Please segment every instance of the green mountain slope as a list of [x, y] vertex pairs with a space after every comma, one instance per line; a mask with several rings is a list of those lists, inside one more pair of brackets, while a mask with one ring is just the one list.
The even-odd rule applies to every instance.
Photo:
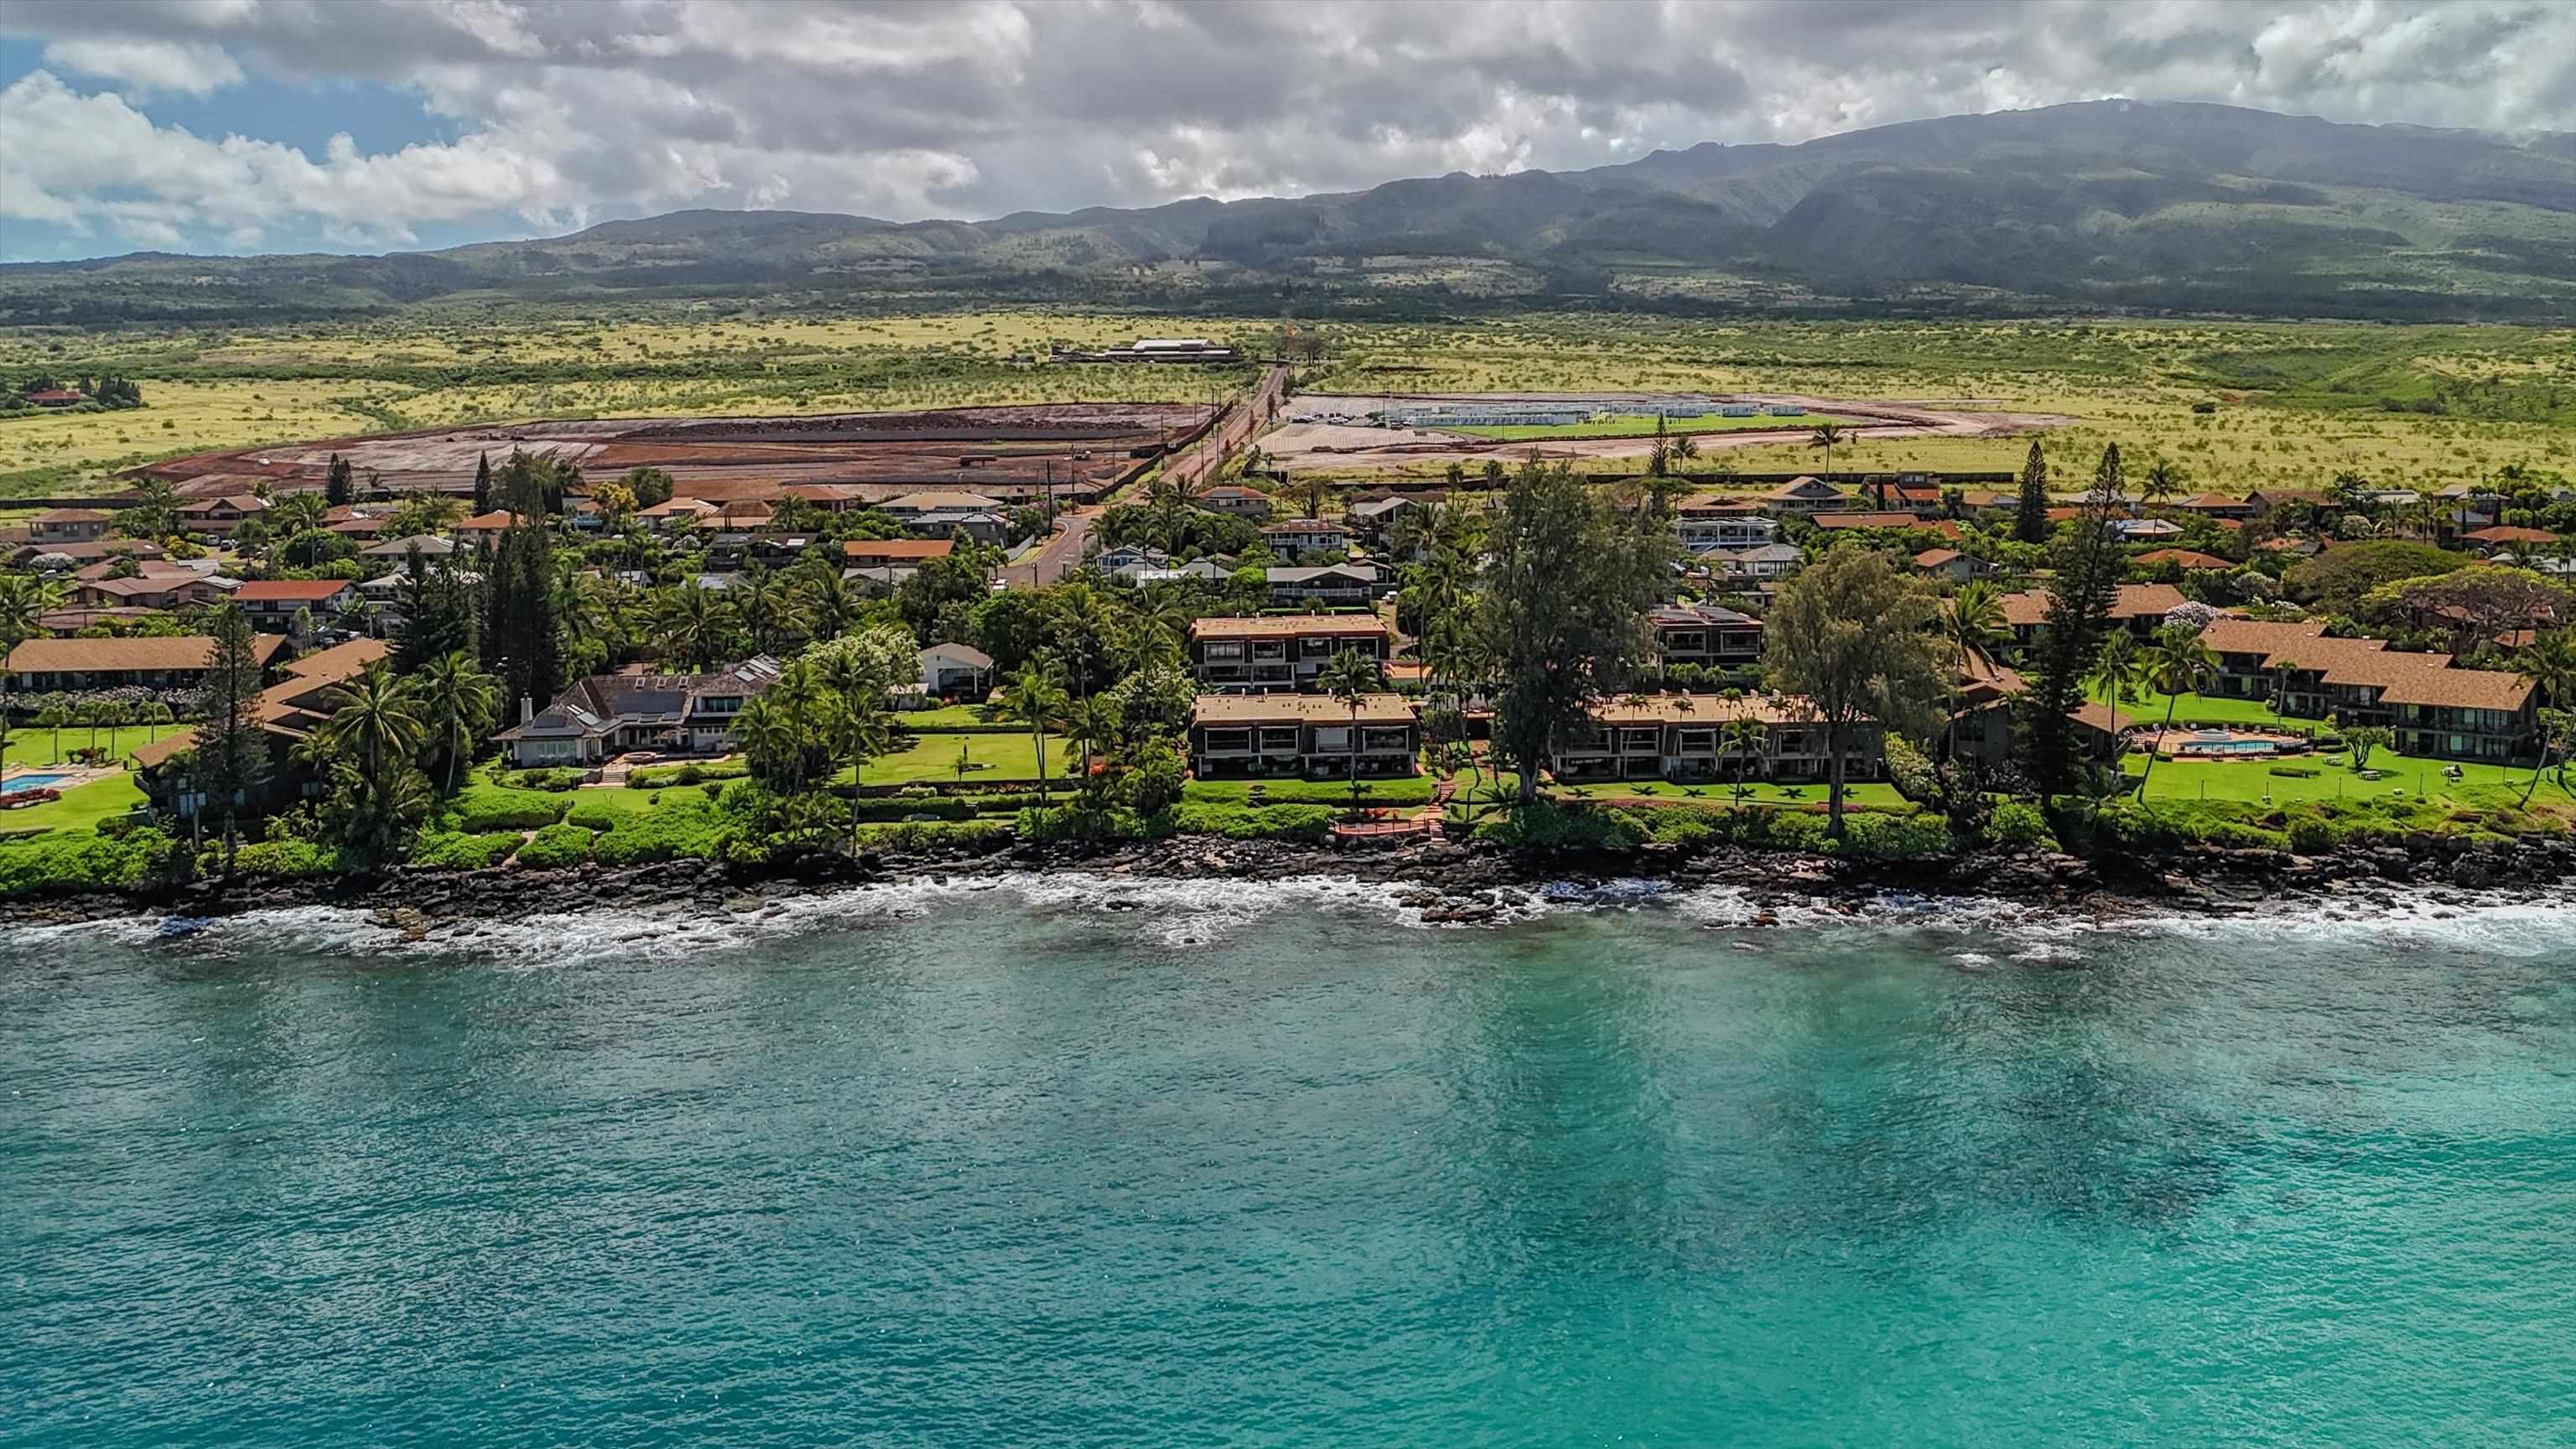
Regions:
[[[1082, 299], [1149, 305], [1274, 304], [1283, 292], [1313, 304], [1391, 305], [1369, 258], [1458, 259], [1496, 265], [1534, 292], [1615, 296], [1621, 305], [1698, 307], [1717, 282], [1737, 306], [1795, 297], [1802, 307], [1970, 306], [1992, 310], [2104, 306], [2362, 317], [2563, 320], [2576, 315], [2576, 138], [2545, 134], [2519, 144], [2472, 132], [2346, 125], [2221, 106], [2110, 101], [1891, 125], [1790, 146], [1707, 144], [1580, 172], [1408, 179], [1353, 193], [914, 223], [812, 213], [695, 211], [604, 224], [570, 236], [383, 257], [184, 258], [164, 254], [0, 268], [0, 320], [102, 323], [159, 318], [329, 314], [480, 294], [525, 298], [778, 293]], [[1407, 306], [1472, 305], [1435, 287], [1410, 289]]]

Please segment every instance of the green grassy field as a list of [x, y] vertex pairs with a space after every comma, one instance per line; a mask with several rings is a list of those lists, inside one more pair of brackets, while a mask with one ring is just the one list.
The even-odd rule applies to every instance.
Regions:
[[[2180, 465], [2191, 485], [2240, 495], [2251, 487], [2320, 486], [2347, 467], [2389, 486], [2422, 487], [2485, 478], [2505, 464], [2576, 471], [2576, 331], [2496, 327], [2356, 327], [2342, 324], [2068, 319], [1979, 322], [1710, 322], [1673, 318], [1547, 313], [1456, 323], [1332, 328], [1335, 353], [1305, 384], [1315, 392], [1750, 391], [2057, 414], [2074, 420], [2044, 435], [2059, 478], [2079, 482], [2106, 444], [2117, 441], [2134, 469], [2160, 454]], [[2029, 437], [1862, 437], [1835, 448], [1836, 469], [2010, 471], [2019, 468]], [[1709, 451], [1691, 470], [1812, 471], [1820, 459], [1800, 442]]]
[[[957, 766], [961, 745], [973, 765], [961, 778], [968, 784], [1035, 780], [1039, 777], [1034, 740], [1027, 733], [924, 734], [907, 749], [870, 760], [862, 776], [865, 784], [955, 784], [961, 779]], [[1050, 735], [1047, 748], [1047, 769], [1058, 780], [1064, 779], [1071, 764], [1062, 740]]]
[[[2460, 762], [2461, 778], [2455, 783], [2444, 774], [2449, 762], [2378, 751], [2371, 756], [2371, 766], [2382, 778], [2367, 781], [2350, 768], [2348, 754], [2297, 756], [2279, 762], [2283, 767], [2317, 772], [2310, 777], [2272, 774], [2273, 765], [2257, 760], [2215, 761], [2158, 761], [2147, 784], [2146, 802], [2207, 800], [2284, 805], [2323, 800], [2360, 801], [2399, 797], [2444, 802], [2471, 809], [2494, 809], [2514, 805], [2531, 779], [2531, 769]], [[2546, 775], [2533, 798], [2534, 807], [2556, 810], [2576, 806], [2576, 795]], [[2133, 779], [2146, 773], [2143, 756], [2131, 755], [2122, 764]]]
[[[2061, 475], [2078, 478], [2108, 441], [2136, 459], [2165, 454], [2199, 487], [2318, 486], [2346, 467], [2393, 487], [2483, 478], [2505, 463], [2576, 471], [2576, 331], [2507, 328], [2059, 319], [1975, 323], [1725, 321], [1629, 314], [1545, 312], [1450, 323], [1330, 322], [1316, 327], [1332, 351], [1300, 376], [1307, 391], [1756, 391], [2056, 413], [2075, 420], [2048, 435]], [[0, 373], [123, 371], [142, 383], [148, 407], [136, 411], [0, 419], [0, 499], [106, 491], [108, 471], [187, 452], [506, 418], [785, 413], [1023, 402], [1203, 397], [1208, 378], [1193, 369], [1012, 365], [1012, 353], [1111, 343], [1172, 330], [1170, 317], [1037, 305], [921, 315], [806, 315], [754, 307], [661, 302], [469, 310], [429, 308], [361, 322], [77, 332], [56, 328], [0, 329]], [[2020, 464], [2025, 437], [1860, 438], [1835, 449], [1837, 468], [2008, 470]], [[1724, 463], [1747, 472], [1813, 469], [1818, 458], [1800, 443], [1721, 450]], [[1191, 317], [1188, 330], [1227, 337], [1267, 333], [1277, 317]], [[1823, 420], [1676, 419], [1694, 430]]]
[[[2330, 721], [2276, 715], [2264, 701], [2192, 694], [2173, 697], [2149, 690], [2119, 701], [2118, 710], [2123, 719], [2144, 726], [2159, 726], [2165, 721], [2169, 702], [2173, 707], [2174, 728], [2195, 724], [2246, 725], [2280, 729], [2305, 736], [2333, 730]], [[2098, 690], [2090, 698], [2100, 703]]]
[[103, 728], [93, 731], [85, 726], [67, 726], [58, 731], [22, 725], [12, 730], [5, 751], [5, 765], [12, 767], [47, 767], [61, 764], [67, 752], [95, 744], [110, 751], [113, 758], [121, 759], [132, 750], [188, 727], [180, 724]]
[[[1524, 425], [1438, 429], [1488, 439], [1510, 441], [1550, 439], [1647, 436], [1653, 434], [1656, 420], [1652, 415], [1637, 414], [1559, 426]], [[1675, 435], [1808, 427], [1829, 423], [1851, 426], [1864, 420], [1842, 416], [1818, 413], [1795, 416], [1720, 417], [1672, 418], [1666, 422], [1666, 433]]]
[[130, 774], [121, 774], [67, 790], [58, 800], [0, 811], [0, 832], [12, 835], [38, 831], [69, 831], [94, 829], [101, 820], [125, 816], [133, 807], [145, 803], [145, 797]]

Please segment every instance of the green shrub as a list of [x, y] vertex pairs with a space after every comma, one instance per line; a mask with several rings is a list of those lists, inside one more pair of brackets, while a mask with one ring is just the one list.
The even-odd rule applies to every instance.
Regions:
[[235, 874], [287, 878], [297, 878], [335, 873], [340, 867], [339, 851], [316, 842], [287, 838], [269, 840], [243, 846], [237, 853], [233, 865]]
[[622, 823], [634, 819], [641, 813], [629, 807], [622, 807], [593, 793], [576, 799], [563, 816], [563, 822], [596, 832], [612, 830]]
[[1846, 817], [1844, 837], [1838, 841], [1828, 840], [1826, 847], [1831, 853], [1876, 859], [1907, 860], [1937, 856], [1950, 851], [1951, 841], [1946, 822], [1931, 815], [1899, 816], [1884, 814], [1854, 814]]
[[901, 822], [913, 815], [930, 815], [942, 821], [960, 821], [972, 819], [980, 812], [978, 802], [962, 798], [933, 796], [928, 798], [906, 797], [885, 797], [860, 800], [856, 806], [858, 818], [864, 822]]
[[572, 802], [536, 793], [507, 793], [480, 786], [465, 790], [451, 806], [449, 823], [454, 830], [467, 833], [486, 833], [505, 830], [533, 830], [559, 822]]
[[532, 869], [562, 869], [580, 864], [590, 857], [592, 834], [589, 830], [571, 824], [554, 824], [537, 831], [516, 853], [517, 864]]
[[2275, 765], [2268, 768], [2268, 774], [2275, 777], [2305, 779], [2318, 777], [2320, 772], [2317, 768], [2283, 765]]
[[[1185, 799], [1215, 803], [1249, 804], [1256, 785], [1264, 805], [1288, 803], [1347, 805], [1352, 797], [1348, 780], [1271, 779], [1257, 780], [1196, 780], [1185, 786]], [[1374, 779], [1364, 778], [1360, 781], [1363, 804], [1385, 806], [1429, 804], [1436, 790], [1438, 781], [1426, 775]]]
[[859, 842], [861, 849], [894, 852], [911, 852], [964, 846], [989, 847], [1009, 838], [1012, 827], [998, 820], [968, 819], [931, 822], [908, 822], [868, 826], [861, 829]]
[[1147, 821], [1130, 810], [1114, 807], [1101, 809], [1077, 802], [1050, 808], [1033, 807], [1020, 811], [1015, 826], [1020, 839], [1039, 842], [1073, 839], [1103, 840], [1143, 838], [1149, 831]]
[[542, 768], [503, 772], [500, 777], [501, 783], [510, 788], [556, 792], [574, 790], [581, 782], [585, 772], [569, 768]]
[[2202, 843], [2217, 847], [2239, 849], [2287, 850], [2291, 848], [2289, 836], [2283, 832], [2240, 822], [2223, 820], [2210, 823], [2202, 832]]
[[1514, 849], [1561, 850], [1629, 850], [1646, 840], [1648, 831], [1637, 814], [1621, 810], [1569, 809], [1544, 801], [1518, 806], [1477, 826], [1472, 838], [1478, 842]]
[[2318, 815], [2300, 815], [2289, 820], [2286, 836], [2290, 849], [2301, 854], [2314, 855], [2331, 850], [2340, 842], [2343, 833], [2334, 823]]
[[613, 829], [592, 841], [592, 857], [603, 865], [622, 866], [684, 858], [717, 859], [719, 835], [726, 821], [714, 802], [691, 796], [671, 796], [660, 800], [652, 810], [628, 813]]
[[1988, 838], [1996, 845], [2013, 849], [2039, 849], [2053, 852], [2059, 849], [2059, 844], [2043, 813], [2033, 804], [2019, 800], [2005, 800], [1997, 803], [1987, 827]]
[[170, 863], [173, 853], [182, 849], [163, 832], [146, 827], [112, 839], [85, 832], [67, 831], [27, 840], [0, 842], [0, 895], [13, 896], [36, 893], [136, 886]]
[[520, 843], [520, 837], [512, 832], [473, 834], [457, 832], [425, 832], [414, 841], [409, 863], [417, 867], [442, 870], [475, 870], [491, 867], [507, 857]]
[[1327, 838], [1335, 812], [1330, 807], [1312, 804], [1274, 804], [1260, 807], [1186, 800], [1168, 811], [1169, 828], [1181, 833], [1218, 835], [1231, 839], [1282, 839], [1317, 842]]
[[630, 787], [656, 789], [671, 786], [690, 786], [705, 782], [743, 778], [749, 773], [747, 764], [740, 760], [719, 761], [647, 766], [633, 770], [628, 777]]
[[1675, 814], [1666, 818], [1647, 817], [1651, 822], [1650, 839], [1656, 844], [1691, 849], [1701, 848], [1719, 836], [1719, 830], [1708, 822], [1686, 815]]

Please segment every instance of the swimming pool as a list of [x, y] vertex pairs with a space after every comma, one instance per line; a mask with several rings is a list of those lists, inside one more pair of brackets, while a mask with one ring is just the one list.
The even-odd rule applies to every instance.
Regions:
[[54, 786], [70, 777], [64, 774], [23, 774], [0, 783], [0, 796]]
[[2178, 753], [2197, 754], [2272, 754], [2278, 751], [2278, 743], [2268, 740], [2232, 740], [2194, 740], [2185, 742], [2178, 747]]

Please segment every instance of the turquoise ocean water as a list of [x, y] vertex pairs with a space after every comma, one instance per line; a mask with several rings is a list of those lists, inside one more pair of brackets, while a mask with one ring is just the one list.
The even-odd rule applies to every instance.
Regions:
[[1517, 1445], [2536, 1445], [2576, 1443], [2576, 924], [2564, 910], [2092, 929], [1986, 906], [1807, 916], [1757, 931], [1725, 894], [1567, 907], [1499, 930], [1419, 930], [1378, 891], [1309, 883], [1191, 887], [1060, 882], [859, 893], [755, 917], [680, 921], [580, 915], [419, 946], [323, 911], [169, 933], [122, 925], [0, 935], [0, 1445]]

